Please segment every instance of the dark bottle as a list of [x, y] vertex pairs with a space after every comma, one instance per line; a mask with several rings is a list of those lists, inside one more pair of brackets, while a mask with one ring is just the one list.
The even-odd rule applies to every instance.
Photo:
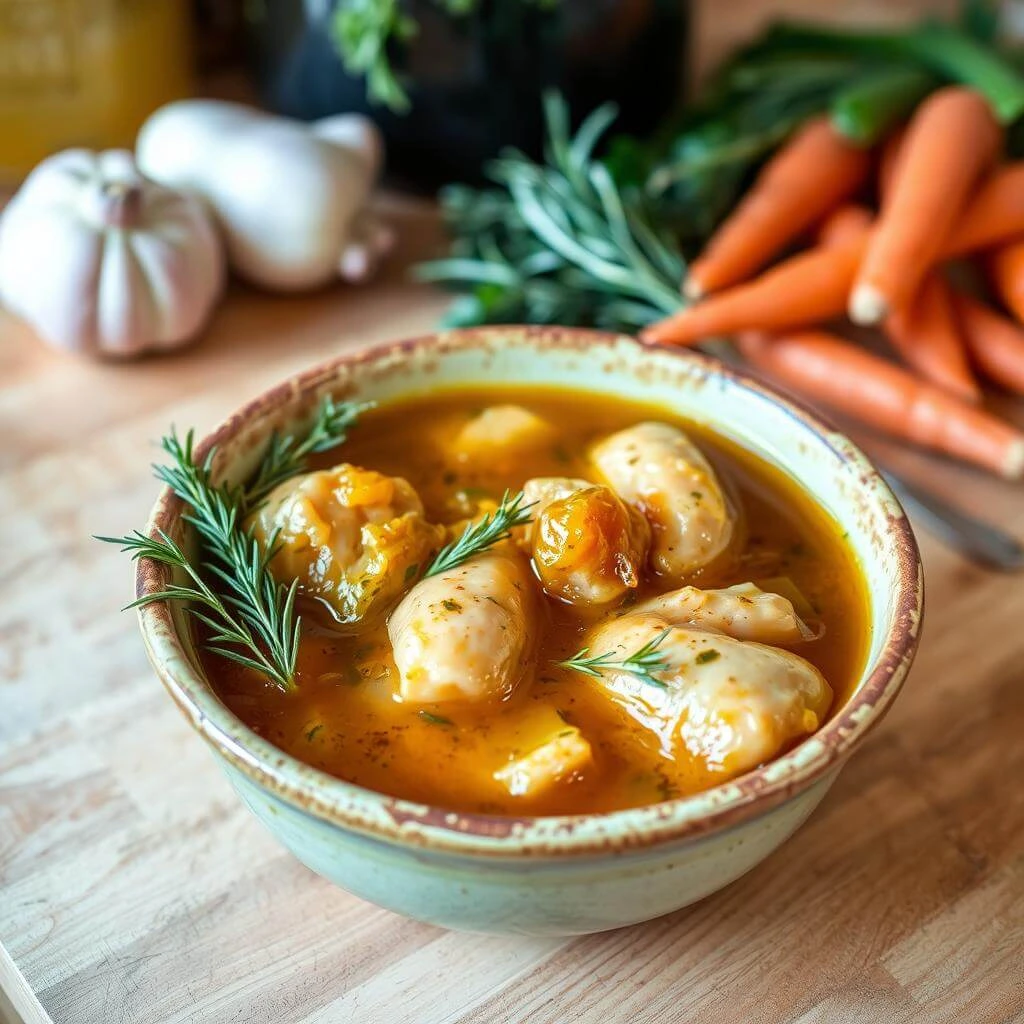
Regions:
[[344, 111], [368, 112], [379, 124], [386, 138], [389, 175], [426, 190], [450, 181], [479, 182], [484, 162], [509, 144], [539, 157], [542, 139], [541, 91], [551, 86], [560, 89], [568, 100], [575, 123], [603, 101], [614, 100], [621, 108], [616, 130], [640, 134], [650, 131], [674, 104], [683, 83], [689, 7], [684, 0], [558, 0], [538, 5], [535, 0], [482, 0], [473, 14], [453, 17], [428, 0], [410, 0], [405, 6], [420, 28], [411, 42], [391, 46], [390, 59], [408, 92], [412, 108], [399, 114], [367, 101], [365, 79], [346, 73], [330, 31], [338, 0], [262, 0], [249, 6], [251, 54], [262, 101], [270, 108], [293, 117], [313, 119]]

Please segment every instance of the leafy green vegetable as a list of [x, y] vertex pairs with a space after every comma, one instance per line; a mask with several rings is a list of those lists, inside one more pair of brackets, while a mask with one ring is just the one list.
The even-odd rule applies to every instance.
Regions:
[[848, 139], [865, 146], [874, 145], [899, 123], [907, 117], [922, 98], [936, 87], [936, 81], [930, 73], [914, 68], [895, 67], [885, 68], [865, 76], [837, 94], [831, 103], [830, 114], [833, 126]]
[[368, 97], [374, 102], [380, 103], [396, 112], [406, 112], [410, 105], [409, 97], [391, 67], [388, 51], [389, 44], [408, 42], [417, 32], [417, 23], [401, 11], [401, 0], [344, 0], [338, 6], [333, 16], [331, 34], [346, 68], [351, 74], [366, 75]]
[[971, 86], [987, 97], [996, 116], [1005, 124], [1010, 124], [1024, 113], [1024, 78], [1010, 62], [991, 46], [987, 46], [950, 24], [929, 23], [898, 31], [853, 31], [796, 23], [779, 23], [767, 34], [766, 43], [778, 54], [800, 55], [815, 54], [909, 62], [949, 80]]

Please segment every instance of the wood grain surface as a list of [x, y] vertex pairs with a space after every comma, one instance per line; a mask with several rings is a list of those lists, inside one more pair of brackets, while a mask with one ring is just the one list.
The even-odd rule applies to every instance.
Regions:
[[[49, 354], [11, 320], [0, 322], [0, 769], [0, 938], [52, 1019], [61, 1022], [387, 1022], [391, 1024], [602, 1021], [968, 1021], [991, 1024], [1024, 1019], [1024, 681], [1024, 595], [1020, 578], [989, 576], [924, 538], [928, 611], [922, 651], [905, 693], [807, 826], [759, 869], [700, 905], [647, 925], [571, 941], [468, 937], [404, 920], [336, 890], [297, 863], [245, 811], [148, 668], [133, 617], [117, 611], [130, 595], [131, 573], [124, 558], [89, 538], [93, 532], [120, 533], [142, 524], [156, 489], [147, 470], [155, 440], [171, 422], [207, 429], [251, 395], [287, 374], [354, 345], [417, 333], [434, 325], [445, 299], [403, 282], [397, 268], [431, 243], [433, 218], [410, 211], [401, 216], [405, 246], [389, 277], [372, 286], [288, 301], [240, 291], [230, 296], [203, 345], [170, 359], [101, 367]], [[943, 468], [937, 479], [1024, 534], [1022, 491]]]

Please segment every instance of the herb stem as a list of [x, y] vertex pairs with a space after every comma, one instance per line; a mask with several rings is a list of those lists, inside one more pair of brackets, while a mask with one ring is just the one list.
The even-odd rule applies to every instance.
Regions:
[[[154, 465], [154, 475], [190, 508], [181, 518], [195, 528], [200, 544], [200, 559], [194, 562], [163, 530], [150, 538], [138, 531], [119, 538], [101, 537], [97, 539], [118, 545], [135, 560], [146, 558], [185, 572], [188, 584], [170, 584], [160, 592], [143, 596], [127, 607], [140, 607], [159, 601], [186, 601], [189, 612], [210, 630], [206, 646], [215, 653], [257, 671], [284, 691], [294, 689], [301, 621], [295, 610], [298, 580], [286, 585], [274, 578], [269, 566], [278, 549], [276, 532], [263, 545], [241, 525], [244, 515], [261, 502], [277, 484], [303, 471], [310, 455], [340, 444], [364, 407], [327, 398], [322, 402], [313, 425], [304, 437], [273, 435], [254, 476], [247, 485], [231, 487], [211, 482], [215, 450], [211, 450], [200, 464], [195, 460], [193, 431], [189, 431], [182, 441], [174, 430], [162, 439], [162, 448], [171, 459], [168, 465]], [[220, 594], [207, 583], [207, 574], [225, 586]]]
[[588, 647], [584, 647], [570, 658], [556, 663], [561, 667], [575, 671], [598, 679], [607, 671], [628, 673], [646, 683], [665, 689], [667, 684], [656, 675], [668, 671], [672, 666], [659, 648], [671, 632], [671, 628], [666, 628], [661, 633], [627, 656], [621, 658], [615, 651], [591, 656]]
[[429, 577], [456, 568], [481, 552], [510, 537], [512, 528], [529, 523], [532, 519], [531, 510], [535, 503], [524, 504], [525, 496], [522, 490], [513, 495], [506, 489], [498, 507], [478, 520], [469, 524], [459, 538], [443, 547], [427, 569], [424, 576]]

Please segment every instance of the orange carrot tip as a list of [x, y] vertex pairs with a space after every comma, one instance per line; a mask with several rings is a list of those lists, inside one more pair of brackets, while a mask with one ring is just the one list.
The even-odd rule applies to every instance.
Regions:
[[691, 301], [695, 301], [699, 300], [705, 296], [705, 291], [697, 277], [691, 273], [687, 275], [683, 283], [682, 293], [685, 298]]
[[861, 325], [876, 325], [885, 319], [889, 312], [889, 303], [884, 293], [874, 285], [864, 283], [856, 286], [853, 290], [850, 299], [848, 313], [851, 320], [855, 323]]

